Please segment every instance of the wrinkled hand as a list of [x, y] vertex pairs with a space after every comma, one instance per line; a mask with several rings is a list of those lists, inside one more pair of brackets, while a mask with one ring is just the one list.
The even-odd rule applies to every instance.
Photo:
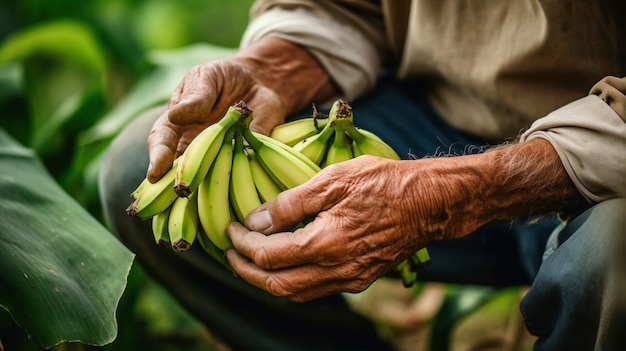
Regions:
[[240, 50], [231, 57], [212, 61], [195, 67], [187, 73], [171, 97], [168, 109], [154, 124], [148, 140], [150, 164], [147, 176], [151, 182], [155, 182], [170, 169], [175, 158], [182, 154], [191, 141], [201, 131], [223, 117], [229, 106], [243, 100], [253, 111], [253, 120], [249, 128], [260, 133], [269, 134], [272, 128], [284, 121], [287, 115], [300, 111], [305, 107], [325, 100], [336, 94], [337, 90], [328, 74], [315, 58], [304, 48], [279, 38], [266, 37], [251, 45]]
[[[420, 209], [416, 201], [435, 206], [442, 201], [425, 193], [423, 197], [417, 196], [419, 189], [424, 186], [410, 166], [411, 161], [395, 161], [368, 156], [361, 157], [325, 168], [307, 183], [284, 192], [275, 199], [262, 205], [249, 215], [245, 223], [250, 230], [238, 223], [231, 224], [227, 230], [235, 248], [226, 252], [227, 258], [237, 274], [252, 284], [278, 296], [283, 296], [295, 301], [304, 301], [340, 292], [361, 292], [413, 252], [424, 246], [429, 238], [419, 234]], [[315, 219], [304, 227], [293, 232], [288, 231], [308, 216], [316, 215]]]
[[256, 131], [268, 134], [274, 126], [284, 121], [286, 112], [283, 104], [276, 93], [262, 84], [251, 70], [234, 60], [228, 59], [221, 59], [196, 66], [187, 73], [171, 97], [167, 111], [155, 122], [148, 139], [150, 162], [150, 167], [147, 175], [149, 180], [153, 182], [159, 179], [171, 166], [175, 158], [183, 152], [194, 137], [208, 126], [218, 121], [225, 113], [229, 106], [240, 100], [244, 100], [255, 112], [255, 116], [263, 116], [252, 121], [251, 128]]
[[[305, 301], [340, 292], [360, 292], [409, 255], [432, 241], [465, 237], [483, 225], [494, 220], [505, 220], [578, 208], [584, 201], [565, 170], [556, 151], [548, 141], [537, 138], [523, 143], [497, 148], [492, 151], [475, 155], [396, 161], [366, 156], [326, 167], [308, 182], [285, 192], [251, 212], [245, 222], [245, 227], [237, 223], [231, 224], [227, 230], [235, 248], [226, 251], [226, 255], [235, 272], [250, 283], [275, 295], [284, 296], [294, 301]], [[313, 221], [292, 233], [289, 229], [313, 215]]]

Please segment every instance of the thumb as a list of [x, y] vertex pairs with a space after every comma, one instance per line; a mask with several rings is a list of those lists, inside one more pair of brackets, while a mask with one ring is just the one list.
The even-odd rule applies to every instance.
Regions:
[[156, 120], [148, 137], [149, 162], [149, 167], [147, 173], [148, 180], [153, 183], [160, 179], [172, 166], [175, 156], [177, 145], [180, 138], [178, 132], [171, 127], [167, 121], [167, 111]]
[[149, 161], [150, 161], [146, 176], [151, 183], [155, 183], [157, 181], [161, 178], [171, 169], [174, 159], [174, 154], [171, 149], [161, 145], [160, 146], [152, 148], [149, 155]]
[[323, 191], [317, 191], [320, 183], [315, 181], [317, 176], [310, 181], [297, 187], [283, 191], [275, 198], [263, 204], [249, 213], [245, 221], [245, 226], [250, 230], [266, 234], [270, 234], [283, 231], [288, 231], [292, 229], [298, 224], [303, 222], [307, 219], [316, 216], [326, 206], [327, 202], [324, 198]]

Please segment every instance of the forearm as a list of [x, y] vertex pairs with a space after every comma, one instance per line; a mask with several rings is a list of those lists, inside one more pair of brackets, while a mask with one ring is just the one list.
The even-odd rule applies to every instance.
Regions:
[[[420, 171], [421, 182], [420, 191], [427, 192], [425, 196], [441, 198], [441, 207], [422, 207], [415, 205], [416, 218], [434, 218], [430, 223], [416, 223], [421, 232], [430, 233], [435, 240], [442, 239], [461, 238], [471, 233], [483, 225], [495, 220], [511, 220], [522, 217], [535, 216], [556, 212], [572, 212], [584, 204], [582, 197], [568, 176], [557, 154], [550, 144], [544, 140], [539, 139], [508, 146], [499, 147], [481, 154], [428, 160], [420, 160], [416, 162], [430, 162], [429, 170], [425, 172]], [[431, 211], [426, 214], [422, 211]]]
[[537, 139], [511, 146], [500, 148], [487, 153], [483, 156], [490, 158], [493, 165], [488, 174], [495, 186], [487, 189], [486, 197], [494, 201], [489, 206], [498, 209], [496, 219], [511, 219], [521, 216], [538, 216], [553, 212], [561, 212], [566, 215], [580, 210], [581, 206], [588, 205], [567, 174], [561, 160], [551, 144], [547, 140]]
[[298, 112], [314, 103], [320, 103], [330, 98], [338, 92], [327, 73], [314, 57], [301, 47], [279, 38], [267, 37], [248, 47], [238, 52], [233, 59], [249, 70], [259, 82], [279, 95], [288, 114]]
[[380, 72], [381, 66], [385, 59], [389, 42], [385, 32], [381, 7], [380, 3], [364, 0], [359, 0], [346, 2], [342, 1], [270, 0], [266, 1], [256, 1], [251, 12], [251, 21], [245, 31], [240, 44], [243, 48], [258, 42], [267, 37], [278, 37], [306, 48], [309, 53], [318, 60], [331, 77], [344, 99], [353, 100], [374, 87]]

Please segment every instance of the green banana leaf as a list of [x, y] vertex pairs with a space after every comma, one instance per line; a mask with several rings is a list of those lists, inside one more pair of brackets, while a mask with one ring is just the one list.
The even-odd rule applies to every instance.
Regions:
[[11, 34], [0, 46], [0, 109], [12, 112], [0, 114], [0, 125], [10, 134], [22, 144], [34, 150], [55, 179], [63, 178], [62, 174], [68, 167], [70, 160], [67, 155], [72, 154], [75, 146], [75, 136], [81, 131], [94, 125], [107, 109], [108, 56], [93, 27], [83, 20], [58, 19], [44, 23], [32, 25], [25, 29]]
[[17, 324], [24, 328], [34, 341], [46, 348], [68, 341], [76, 341], [91, 345], [104, 345], [113, 341], [117, 336], [116, 307], [126, 287], [126, 280], [135, 256], [126, 248], [99, 222], [59, 187], [33, 152], [14, 141], [4, 130], [0, 128], [0, 287], [0, 306], [8, 311]]
[[[13, 33], [0, 45], [0, 65], [19, 63], [25, 67], [25, 72], [28, 76], [28, 96], [31, 113], [32, 127], [40, 130], [49, 119], [51, 110], [58, 109], [60, 105], [67, 101], [67, 97], [82, 91], [91, 86], [99, 86], [106, 87], [108, 70], [108, 63], [107, 52], [102, 46], [96, 34], [89, 24], [84, 21], [65, 19], [60, 19], [32, 26], [20, 31]], [[50, 130], [53, 135], [57, 130]], [[47, 129], [52, 126], [48, 124]]]
[[23, 59], [30, 56], [35, 52], [48, 53], [57, 56], [64, 56], [71, 53], [68, 58], [77, 62], [79, 66], [83, 67], [96, 74], [102, 74], [106, 68], [106, 57], [105, 52], [98, 44], [99, 42], [85, 23], [77, 20], [56, 20], [28, 28], [9, 37], [0, 48], [0, 63], [4, 63]]

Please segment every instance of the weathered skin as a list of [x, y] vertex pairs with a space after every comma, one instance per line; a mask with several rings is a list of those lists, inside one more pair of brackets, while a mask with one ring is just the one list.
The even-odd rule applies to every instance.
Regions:
[[[227, 258], [238, 275], [268, 292], [297, 301], [304, 301], [335, 293], [361, 291], [413, 252], [434, 240], [464, 237], [483, 224], [495, 219], [507, 219], [568, 209], [569, 205], [579, 203], [580, 195], [568, 177], [555, 151], [547, 141], [535, 138], [529, 142], [501, 147], [484, 154], [405, 161], [394, 161], [365, 156], [326, 168], [308, 183], [288, 191], [249, 214], [245, 227], [234, 222], [227, 230], [235, 248], [227, 251]], [[318, 62], [300, 47], [276, 38], [267, 38], [230, 58], [213, 61], [196, 67], [187, 74], [172, 96], [168, 111], [156, 122], [149, 138], [150, 166], [147, 177], [152, 181], [161, 177], [171, 166], [174, 159], [203, 128], [217, 120], [234, 101], [244, 100], [254, 111], [253, 129], [266, 134], [290, 114], [334, 96], [337, 90]], [[293, 233], [284, 231], [313, 214], [318, 214], [314, 221]]]

